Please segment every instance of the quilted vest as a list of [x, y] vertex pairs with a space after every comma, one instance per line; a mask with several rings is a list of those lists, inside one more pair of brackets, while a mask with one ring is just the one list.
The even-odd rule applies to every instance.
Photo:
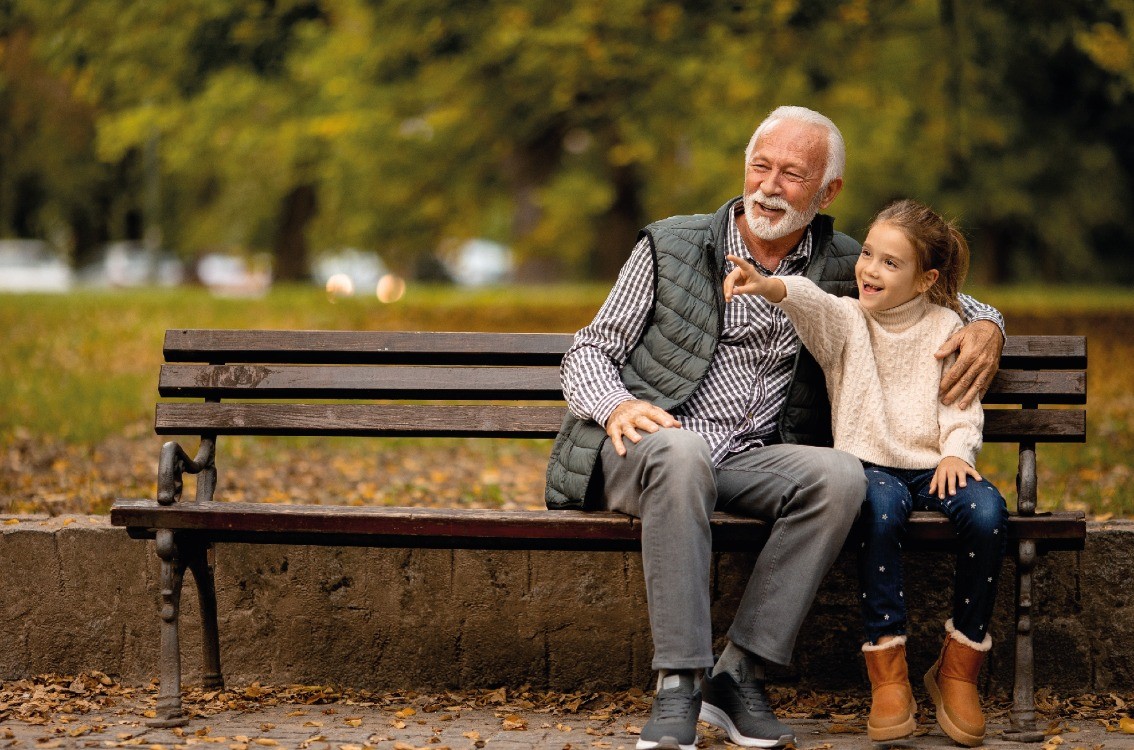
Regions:
[[[654, 263], [653, 305], [651, 318], [619, 374], [631, 394], [669, 411], [685, 403], [699, 385], [710, 367], [723, 325], [723, 245], [737, 197], [712, 214], [673, 217], [647, 226], [639, 236], [649, 237]], [[568, 411], [552, 449], [547, 471], [545, 501], [549, 509], [580, 509], [594, 505], [594, 493], [601, 492], [601, 482], [595, 479], [599, 453], [607, 435], [603, 427], [592, 420], [581, 420]], [[779, 418], [779, 436], [783, 442], [830, 446], [833, 442], [830, 429], [830, 407], [821, 368], [802, 346], [797, 356], [785, 406]], [[856, 241], [834, 230], [832, 218], [820, 214], [812, 222], [813, 249], [806, 275], [832, 295], [856, 294], [853, 270], [860, 248]]]

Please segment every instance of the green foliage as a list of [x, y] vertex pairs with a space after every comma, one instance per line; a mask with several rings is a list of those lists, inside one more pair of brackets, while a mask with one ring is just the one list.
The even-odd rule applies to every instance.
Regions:
[[[637, 0], [490, 0], [472, 4], [441, 0], [255, 0], [167, 0], [161, 3], [13, 0], [0, 37], [0, 229], [40, 233], [68, 222], [77, 242], [139, 232], [141, 224], [161, 224], [166, 244], [190, 255], [215, 245], [260, 250], [279, 246], [280, 233], [301, 232], [316, 250], [348, 245], [373, 248], [404, 271], [447, 239], [488, 235], [573, 277], [612, 276], [644, 222], [675, 213], [712, 210], [741, 189], [741, 153], [755, 124], [778, 103], [804, 104], [829, 114], [844, 130], [849, 150], [847, 187], [833, 208], [842, 228], [858, 234], [881, 204], [898, 195], [920, 198], [957, 217], [973, 239], [976, 276], [992, 282], [1016, 278], [1134, 279], [1134, 262], [1124, 250], [1134, 238], [1126, 216], [1134, 172], [1134, 12], [1125, 0], [1022, 3], [1017, 0], [759, 0], [750, 3]], [[310, 222], [288, 223], [286, 196], [307, 185], [316, 191], [316, 213]], [[144, 168], [147, 149], [158, 155], [155, 170]], [[78, 216], [100, 224], [84, 234]]]

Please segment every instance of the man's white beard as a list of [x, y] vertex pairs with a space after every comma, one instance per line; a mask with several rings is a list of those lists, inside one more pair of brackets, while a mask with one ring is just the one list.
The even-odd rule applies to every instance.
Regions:
[[[805, 211], [797, 211], [783, 197], [769, 197], [758, 190], [753, 194], [745, 198], [745, 218], [751, 232], [757, 237], [766, 241], [772, 241], [786, 236], [809, 225], [819, 211], [819, 204], [822, 192], [818, 193], [812, 205]], [[767, 207], [785, 212], [774, 225], [769, 217], [757, 214], [757, 208], [753, 205], [758, 202]]]

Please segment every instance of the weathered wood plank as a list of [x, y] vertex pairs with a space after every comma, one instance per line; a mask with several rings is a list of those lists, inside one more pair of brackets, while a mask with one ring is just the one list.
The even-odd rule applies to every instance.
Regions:
[[187, 330], [176, 329], [166, 331], [164, 350], [166, 362], [358, 364], [403, 364], [558, 365], [573, 336], [565, 333], [530, 333], [358, 331]]
[[982, 400], [986, 404], [1018, 404], [1028, 400], [1039, 404], [1086, 404], [1086, 373], [1082, 371], [1066, 370], [1016, 370], [1000, 369], [993, 381], [988, 392]]
[[430, 399], [441, 400], [468, 399], [563, 400], [558, 366], [506, 367], [351, 366], [247, 364], [221, 366], [172, 364], [162, 366], [159, 379], [159, 393], [166, 397], [373, 399]]
[[1037, 368], [1084, 369], [1087, 365], [1087, 344], [1085, 336], [1056, 335], [1030, 335], [1028, 336], [1008, 336], [1002, 354], [1000, 366], [1005, 369], [1016, 368], [1026, 369]]
[[[156, 409], [155, 432], [168, 435], [211, 433], [226, 435], [254, 435], [402, 436], [443, 437], [460, 436], [549, 438], [556, 434], [566, 410], [558, 406], [335, 404], [223, 403], [159, 403]], [[1078, 442], [1085, 439], [1085, 412], [1081, 410], [1044, 410], [988, 409], [985, 416], [985, 440], [990, 441]]]
[[[561, 400], [559, 368], [555, 366], [510, 367], [458, 366], [363, 366], [252, 364], [224, 365], [168, 364], [161, 367], [158, 392], [164, 397], [378, 399], [474, 399]], [[1080, 371], [1000, 370], [983, 402], [991, 404], [1019, 403], [1026, 400], [1042, 404], [1083, 404], [1086, 398], [1086, 374]]]
[[[542, 549], [613, 549], [632, 550], [640, 548], [641, 522], [619, 513], [595, 511], [511, 511], [468, 509], [362, 507], [211, 502], [199, 503], [184, 502], [164, 507], [151, 500], [118, 500], [111, 510], [112, 525], [133, 528], [137, 536], [150, 536], [155, 529], [167, 528], [199, 533], [215, 540], [272, 543], [330, 544], [334, 545]], [[1011, 516], [1009, 526], [1010, 538], [1042, 538], [1054, 548], [1080, 549], [1085, 535], [1085, 514], [1075, 511], [1025, 517]], [[747, 551], [756, 548], [766, 538], [767, 526], [763, 521], [717, 512], [711, 522], [715, 550]], [[957, 538], [949, 521], [938, 513], [914, 512], [909, 528], [909, 540], [948, 546]]]
[[985, 413], [984, 438], [986, 442], [1016, 442], [1025, 441], [1048, 442], [1084, 442], [1086, 437], [1086, 412], [1082, 410], [1052, 409], [987, 409]]
[[[557, 364], [574, 337], [568, 333], [415, 332], [395, 331], [291, 331], [212, 329], [171, 329], [166, 332], [164, 349], [166, 362], [266, 363], [421, 364], [435, 363], [492, 364]], [[1082, 336], [1008, 336], [1000, 365], [1007, 369], [1057, 368], [1072, 369], [1086, 367], [1086, 339]]]
[[377, 436], [548, 438], [555, 436], [566, 410], [558, 406], [334, 404], [165, 403], [159, 403], [156, 408], [155, 432], [168, 435], [210, 433], [222, 435]]

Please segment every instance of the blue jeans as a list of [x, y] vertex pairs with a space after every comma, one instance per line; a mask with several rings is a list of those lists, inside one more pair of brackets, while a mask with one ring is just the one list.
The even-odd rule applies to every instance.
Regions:
[[907, 614], [904, 599], [901, 549], [912, 510], [941, 512], [950, 519], [959, 538], [955, 572], [952, 617], [955, 628], [974, 642], [982, 643], [987, 633], [995, 600], [998, 576], [1006, 549], [1008, 512], [1004, 498], [990, 482], [967, 477], [967, 486], [942, 500], [928, 491], [935, 469], [902, 470], [866, 464], [867, 494], [860, 516], [861, 544], [859, 563], [862, 607], [866, 637], [872, 644], [885, 635], [906, 634]]

